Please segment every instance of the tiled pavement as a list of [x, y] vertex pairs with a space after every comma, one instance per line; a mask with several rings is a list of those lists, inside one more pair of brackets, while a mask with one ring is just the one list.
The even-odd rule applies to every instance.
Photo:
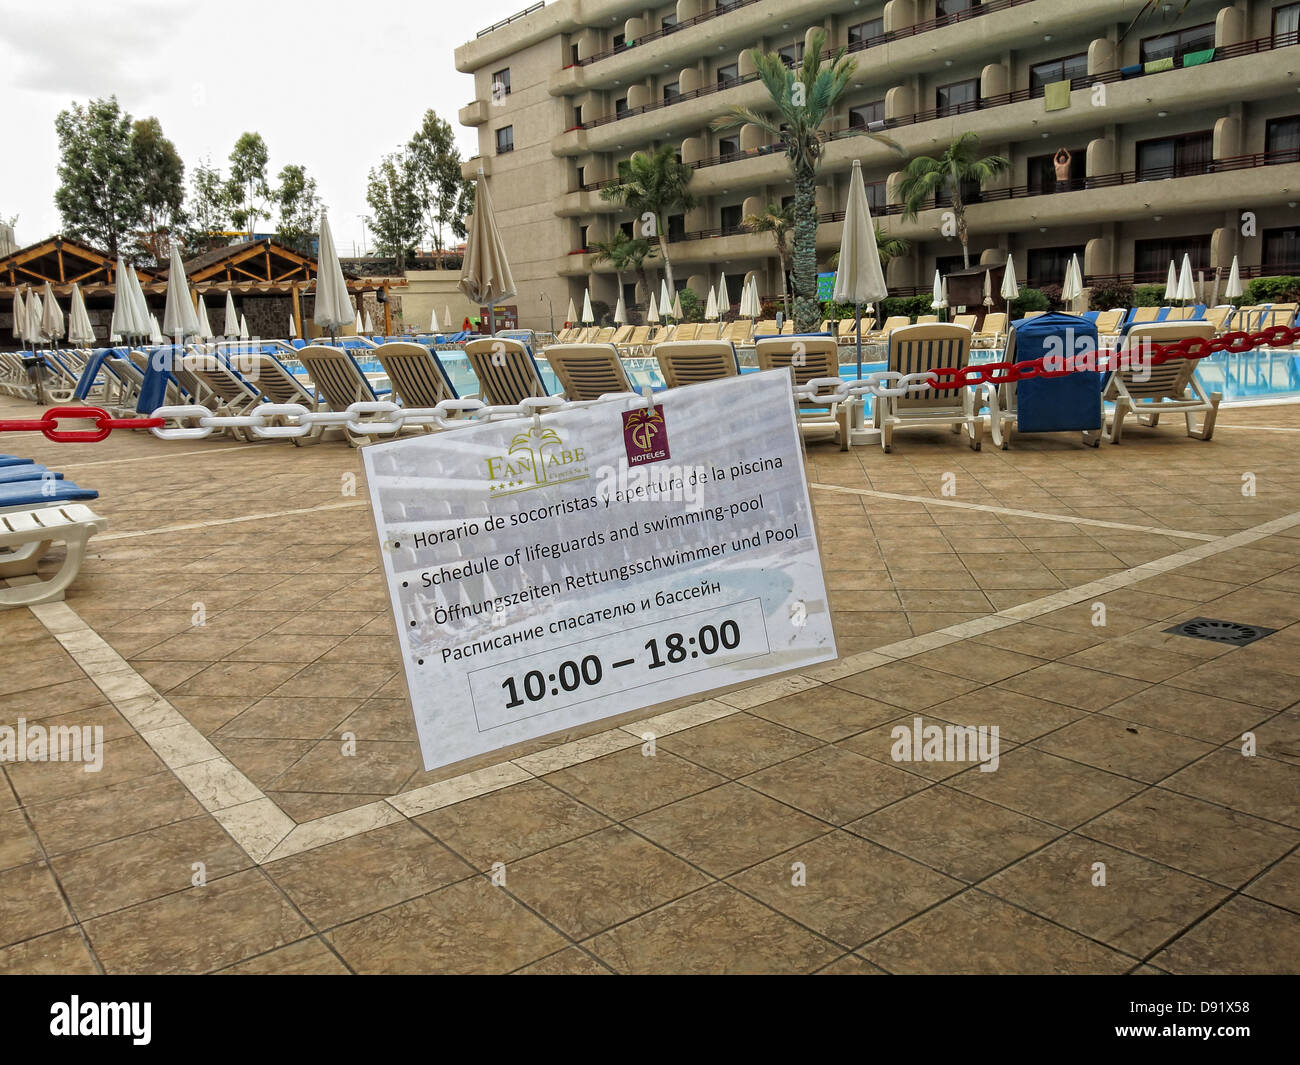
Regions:
[[[1011, 451], [970, 453], [944, 432], [900, 434], [893, 455], [812, 445], [808, 461], [842, 661], [792, 677], [644, 713], [428, 775], [420, 768], [357, 453], [339, 444], [168, 443], [120, 432], [101, 445], [54, 445], [30, 434], [2, 441], [101, 491], [98, 507], [111, 521], [64, 605], [0, 613], [0, 723], [103, 724], [107, 742], [103, 772], [50, 764], [5, 764], [0, 782], [0, 972], [744, 971], [855, 972], [1294, 972], [1300, 951], [1300, 406], [1224, 410], [1212, 444], [1187, 440], [1176, 425], [1126, 433], [1125, 445], [1092, 451], [1065, 437], [1024, 438]], [[1000, 728], [1000, 767], [893, 760], [891, 728], [915, 719]], [[1198, 614], [1276, 627], [1280, 631], [1242, 649], [1162, 632]], [[30, 416], [31, 406], [0, 398], [0, 415]], [[1243, 733], [1253, 733], [1256, 756], [1242, 756]]]

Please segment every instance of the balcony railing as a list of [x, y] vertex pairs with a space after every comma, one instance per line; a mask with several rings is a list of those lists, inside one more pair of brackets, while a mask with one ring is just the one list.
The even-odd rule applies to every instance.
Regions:
[[481, 38], [486, 35], [545, 7], [545, 0], [540, 1], [519, 12], [488, 27], [476, 33], [476, 38]]
[[[982, 189], [977, 196], [968, 196], [965, 202], [969, 205], [1093, 190], [1152, 181], [1201, 176], [1290, 163], [1300, 163], [1300, 148], [1208, 160], [1199, 164], [1147, 169], [1140, 173], [1134, 170], [1104, 174], [1069, 180], [1063, 183], [1037, 183], [1005, 188]], [[667, 238], [669, 244], [749, 233], [743, 226], [709, 228], [686, 232], [670, 232]], [[904, 204], [892, 203], [881, 206], [871, 206], [871, 213], [874, 218], [902, 215], [906, 209]], [[843, 210], [819, 212], [818, 224], [843, 222], [845, 215]], [[936, 197], [917, 209], [923, 211], [945, 206], [949, 203], [946, 197]], [[568, 254], [583, 254], [586, 249], [576, 249]]]
[[573, 64], [568, 65], [564, 69], [574, 66], [584, 66], [629, 50], [646, 43], [668, 36], [688, 27], [694, 26], [739, 9], [749, 6], [759, 0], [732, 0], [726, 3], [721, 3], [715, 8], [661, 29], [649, 32], [634, 40], [594, 54]]
[[[883, 127], [888, 129], [1025, 101], [1043, 96], [1042, 87], [1035, 89], [1025, 88], [964, 103], [944, 106], [886, 119]], [[669, 100], [658, 100], [586, 121], [569, 129], [590, 129], [675, 105], [682, 101], [699, 98], [758, 80], [757, 72], [709, 85], [680, 94]], [[1268, 51], [1300, 43], [1300, 32], [1290, 32], [1216, 48], [1210, 63]], [[1071, 80], [1071, 89], [1087, 88], [1100, 83], [1111, 83], [1157, 75], [1168, 71], [1132, 73], [1126, 77], [1121, 68], [1078, 77]], [[1030, 0], [1003, 0], [1010, 7]], [[845, 130], [840, 135], [847, 136], [862, 130]], [[955, 19], [968, 14], [964, 12], [948, 18]], [[1187, 69], [1176, 66], [1173, 70]]]

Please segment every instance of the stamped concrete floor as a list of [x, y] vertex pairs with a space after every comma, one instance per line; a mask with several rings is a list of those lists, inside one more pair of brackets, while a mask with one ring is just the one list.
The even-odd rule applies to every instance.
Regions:
[[[943, 431], [899, 433], [894, 453], [811, 444], [807, 462], [842, 659], [799, 675], [673, 704], [428, 775], [421, 769], [357, 453], [340, 444], [169, 442], [119, 431], [103, 444], [56, 445], [29, 433], [2, 442], [101, 492], [96, 508], [111, 520], [64, 603], [0, 613], [0, 724], [103, 725], [107, 745], [101, 773], [65, 763], [0, 765], [0, 972], [1282, 972], [1300, 967], [1300, 407], [1224, 409], [1214, 442], [1189, 441], [1178, 424], [1126, 432], [1124, 445], [1091, 451], [1067, 436], [1017, 439], [1012, 450], [972, 453]], [[922, 722], [1000, 728], [1000, 765], [893, 760], [891, 729]], [[1241, 649], [1164, 633], [1174, 623], [1201, 615], [1278, 629]], [[31, 417], [32, 406], [3, 398], [0, 416]]]

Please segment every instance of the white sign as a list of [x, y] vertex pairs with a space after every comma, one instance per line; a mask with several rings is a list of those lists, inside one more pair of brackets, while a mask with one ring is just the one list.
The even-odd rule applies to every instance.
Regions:
[[425, 768], [431, 769], [609, 716], [836, 658], [836, 652], [787, 371], [782, 369], [667, 391], [650, 407], [645, 400], [612, 401], [528, 419], [512, 419], [370, 445], [362, 450]]

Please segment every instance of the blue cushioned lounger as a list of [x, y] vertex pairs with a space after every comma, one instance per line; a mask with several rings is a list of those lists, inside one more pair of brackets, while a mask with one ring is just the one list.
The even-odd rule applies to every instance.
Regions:
[[11, 466], [31, 464], [33, 460], [16, 456], [0, 454], [0, 468]]
[[52, 491], [42, 491], [49, 486], [39, 481], [29, 481], [6, 484], [0, 484], [0, 508], [20, 507], [27, 508], [66, 502], [91, 500], [98, 497], [98, 492], [92, 489], [83, 489], [68, 481], [64, 480], [57, 482]]
[[9, 466], [0, 468], [0, 484], [6, 484], [27, 481], [41, 481], [47, 474], [57, 480], [63, 480], [63, 473], [52, 471], [45, 466], [32, 462], [26, 464]]

